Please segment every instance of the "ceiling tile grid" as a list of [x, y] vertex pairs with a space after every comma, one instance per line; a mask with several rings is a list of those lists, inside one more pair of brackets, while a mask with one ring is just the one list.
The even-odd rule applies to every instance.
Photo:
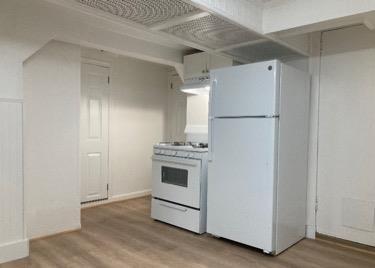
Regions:
[[207, 47], [213, 49], [217, 49], [232, 45], [239, 43], [260, 39], [259, 36], [217, 17], [213, 15], [209, 15], [198, 19], [179, 24], [163, 30], [164, 32], [178, 37]]
[[197, 8], [180, 0], [75, 0], [82, 4], [123, 18], [146, 26], [164, 22], [175, 18], [198, 10]]
[[[266, 59], [277, 58], [282, 56], [295, 54], [293, 51], [272, 41], [258, 42], [265, 37], [246, 29], [212, 14], [205, 12], [182, 0], [73, 0], [81, 4], [124, 19], [124, 22], [131, 22], [145, 26], [150, 30], [157, 25], [164, 25], [165, 27], [153, 29], [173, 37], [176, 37], [190, 44], [196, 44], [196, 48], [204, 49], [208, 51], [213, 50], [221, 51], [236, 58], [245, 61], [257, 61]], [[255, 2], [266, 2], [266, 0], [248, 0]]]

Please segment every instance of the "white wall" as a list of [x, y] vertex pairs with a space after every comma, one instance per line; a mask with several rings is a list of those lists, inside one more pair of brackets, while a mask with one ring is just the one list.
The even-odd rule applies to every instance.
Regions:
[[110, 123], [109, 149], [110, 181], [110, 198], [120, 198], [145, 193], [150, 193], [151, 185], [151, 158], [153, 151], [153, 145], [168, 138], [168, 70], [166, 66], [125, 57], [116, 56], [112, 54], [90, 49], [83, 49], [82, 53], [83, 57], [94, 59], [109, 63], [111, 67], [110, 100]]
[[[25, 101], [24, 120], [24, 160], [27, 238], [34, 238], [73, 229], [80, 228], [79, 161], [79, 120], [81, 47], [53, 40], [24, 64], [24, 97]], [[118, 56], [92, 49], [83, 49], [82, 56], [107, 62], [111, 65], [110, 104], [110, 161], [110, 199], [128, 197], [149, 193], [151, 186], [151, 158], [153, 144], [167, 139], [168, 130], [168, 78], [169, 72], [166, 66]]]
[[308, 160], [308, 172], [307, 195], [307, 237], [311, 238], [315, 238], [316, 232], [316, 204], [317, 194], [316, 190], [317, 180], [317, 170], [318, 138], [319, 104], [320, 70], [320, 49], [321, 33], [318, 32], [311, 35], [311, 56], [309, 59], [309, 72], [311, 77], [310, 98], [310, 118], [309, 137]]
[[[180, 49], [172, 48], [161, 44], [151, 43], [153, 41], [161, 41], [156, 34], [148, 34], [147, 40], [142, 39], [143, 31], [135, 31], [130, 27], [98, 17], [94, 17], [69, 9], [64, 9], [43, 1], [4, 0], [0, 2], [0, 52], [0, 94], [1, 102], [8, 103], [18, 103], [22, 106], [23, 90], [23, 77], [22, 70], [24, 61], [44, 45], [53, 39], [63, 40], [77, 44], [88, 45], [98, 48], [105, 49], [120, 54], [138, 57], [161, 63], [165, 63], [180, 69], [182, 65], [182, 53]], [[23, 187], [21, 155], [21, 149], [17, 156], [10, 147], [2, 152], [0, 162], [9, 158], [10, 163], [6, 167], [1, 164], [0, 168], [6, 170], [10, 167], [16, 167], [12, 174], [21, 174], [18, 179], [8, 176], [1, 178], [3, 184], [0, 188], [0, 197], [11, 195], [14, 199], [1, 199], [2, 204], [6, 207], [15, 206], [11, 213], [1, 212], [0, 230], [4, 233], [13, 233], [11, 237], [0, 235], [0, 263], [4, 261], [23, 257], [28, 254], [28, 242], [25, 236], [23, 228], [15, 228], [13, 222], [23, 226]], [[9, 119], [9, 124], [0, 124], [0, 131], [6, 133], [22, 128], [22, 122], [12, 114], [6, 113], [3, 122]], [[21, 136], [18, 141], [14, 140], [14, 145], [22, 145]]]
[[80, 46], [54, 41], [49, 43], [24, 63], [24, 160], [25, 200], [25, 216], [28, 238], [34, 238], [73, 229], [80, 228], [79, 160], [79, 123], [80, 93]]
[[374, 177], [375, 171], [375, 116], [375, 32], [371, 32], [362, 26], [347, 28], [323, 33], [321, 68], [319, 127], [318, 174], [318, 195], [319, 207], [317, 215], [317, 232], [375, 246], [375, 181]]
[[146, 191], [151, 189], [151, 158], [154, 144], [166, 139], [167, 127], [168, 73], [166, 67], [129, 58], [125, 58], [119, 57], [114, 61], [112, 71], [112, 79], [110, 99], [110, 168], [111, 192], [113, 196], [124, 195], [141, 191]]
[[[375, 1], [359, 0], [316, 0], [312, 1], [294, 0], [273, 0], [266, 2], [263, 11], [263, 32], [266, 34], [295, 28], [305, 26], [315, 27], [313, 24], [337, 19], [350, 21], [347, 17], [359, 14], [364, 14], [367, 12], [374, 11], [375, 7]], [[361, 22], [356, 19], [355, 23]]]
[[186, 127], [185, 132], [187, 135], [187, 140], [194, 142], [208, 142], [208, 128], [209, 98], [209, 94], [204, 94], [200, 95], [187, 95], [187, 108]]
[[177, 73], [173, 71], [169, 72], [168, 97], [168, 130], [167, 141], [186, 141], [185, 129], [186, 125], [187, 103], [187, 95], [180, 91], [180, 86], [181, 88], [182, 83], [181, 79]]

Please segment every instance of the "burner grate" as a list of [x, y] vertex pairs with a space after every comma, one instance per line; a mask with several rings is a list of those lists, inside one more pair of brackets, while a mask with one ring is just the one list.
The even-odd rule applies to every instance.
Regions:
[[190, 146], [194, 148], [208, 148], [208, 143], [192, 142], [160, 142], [159, 145], [170, 146]]

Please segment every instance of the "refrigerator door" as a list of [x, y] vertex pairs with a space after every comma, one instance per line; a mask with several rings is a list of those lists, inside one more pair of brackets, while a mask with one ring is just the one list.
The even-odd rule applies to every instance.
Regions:
[[207, 232], [222, 237], [262, 249], [267, 252], [273, 252], [274, 238], [273, 234], [275, 165], [276, 145], [275, 141], [278, 124], [278, 118], [221, 118], [211, 121], [212, 136], [210, 147], [212, 158], [209, 163], [208, 172], [208, 183]]
[[278, 103], [279, 75], [280, 63], [276, 60], [264, 62], [244, 65], [214, 70], [210, 73], [211, 77], [210, 106], [210, 117], [228, 117], [251, 116], [272, 116], [278, 114]]

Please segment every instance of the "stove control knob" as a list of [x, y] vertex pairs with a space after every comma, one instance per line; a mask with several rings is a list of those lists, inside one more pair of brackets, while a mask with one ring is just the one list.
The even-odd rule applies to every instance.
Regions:
[[171, 153], [173, 154], [171, 155], [177, 156], [177, 153], [179, 152], [175, 151]]

